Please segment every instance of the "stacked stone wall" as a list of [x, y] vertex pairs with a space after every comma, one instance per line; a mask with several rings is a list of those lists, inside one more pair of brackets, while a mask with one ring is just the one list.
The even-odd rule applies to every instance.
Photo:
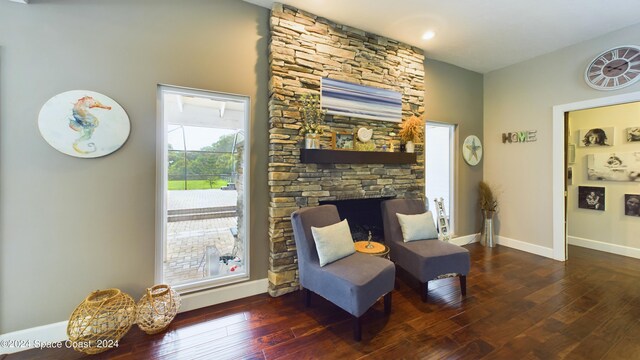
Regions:
[[[269, 213], [269, 228], [270, 250], [268, 278], [270, 295], [276, 296], [299, 289], [296, 252], [290, 220], [291, 213], [301, 207], [317, 206], [319, 201], [368, 196], [395, 195], [400, 198], [424, 198], [424, 157], [422, 144], [417, 145], [418, 159], [416, 164], [405, 165], [359, 164], [300, 164], [300, 149], [304, 140], [300, 133], [300, 95], [306, 93], [319, 94], [321, 78], [326, 77], [401, 92], [403, 119], [413, 115], [424, 116], [424, 56], [421, 50], [403, 43], [336, 23], [292, 7], [276, 3], [271, 14], [269, 105], [270, 132], [268, 177], [270, 194]], [[393, 143], [397, 150], [400, 144], [398, 123], [337, 116], [327, 116], [326, 124], [329, 131], [323, 135], [321, 143], [324, 148], [331, 148], [331, 132], [340, 131], [352, 132], [361, 127], [373, 129], [373, 140], [378, 150]]]

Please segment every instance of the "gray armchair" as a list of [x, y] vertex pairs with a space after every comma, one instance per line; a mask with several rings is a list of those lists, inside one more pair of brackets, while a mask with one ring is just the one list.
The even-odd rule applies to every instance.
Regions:
[[462, 295], [466, 296], [466, 276], [470, 269], [470, 258], [468, 250], [457, 245], [435, 239], [429, 239], [405, 242], [396, 213], [411, 215], [425, 213], [425, 204], [422, 200], [393, 199], [382, 202], [382, 213], [385, 241], [390, 248], [391, 260], [409, 273], [419, 281], [421, 285], [420, 289], [422, 301], [427, 301], [428, 282], [446, 274], [458, 274]]
[[304, 288], [306, 305], [310, 306], [311, 291], [318, 294], [354, 316], [354, 339], [359, 342], [361, 338], [361, 317], [380, 297], [384, 296], [384, 309], [386, 314], [390, 314], [391, 306], [391, 292], [394, 288], [395, 274], [395, 265], [390, 261], [382, 258], [360, 253], [355, 253], [331, 263], [321, 267], [310, 227], [322, 227], [341, 222], [335, 205], [322, 205], [322, 206], [303, 208], [294, 212], [291, 217], [298, 258], [300, 284]]

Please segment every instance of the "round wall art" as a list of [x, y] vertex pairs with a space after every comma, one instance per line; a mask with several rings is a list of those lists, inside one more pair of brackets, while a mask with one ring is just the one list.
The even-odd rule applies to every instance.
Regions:
[[477, 136], [473, 135], [469, 135], [464, 141], [462, 149], [463, 158], [469, 165], [474, 166], [478, 164], [482, 158], [482, 145], [480, 140]]
[[83, 90], [72, 90], [57, 95], [48, 100], [43, 106], [39, 114], [38, 124], [41, 135], [54, 149], [71, 156], [85, 158], [94, 158], [107, 155], [119, 149], [127, 140], [130, 130], [130, 121], [125, 111], [117, 102], [105, 95], [96, 92]]

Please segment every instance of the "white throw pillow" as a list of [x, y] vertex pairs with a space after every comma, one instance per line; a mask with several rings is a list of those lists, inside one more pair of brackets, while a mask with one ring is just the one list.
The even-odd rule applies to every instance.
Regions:
[[347, 256], [355, 253], [354, 245], [347, 219], [335, 224], [323, 227], [311, 227], [313, 238], [315, 242], [320, 264], [321, 267]]
[[431, 210], [425, 213], [413, 215], [396, 214], [398, 218], [402, 231], [404, 242], [414, 241], [415, 240], [434, 239], [438, 237], [436, 228]]

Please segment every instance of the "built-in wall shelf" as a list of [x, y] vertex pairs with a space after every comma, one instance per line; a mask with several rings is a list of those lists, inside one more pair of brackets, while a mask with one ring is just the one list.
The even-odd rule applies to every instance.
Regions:
[[303, 163], [316, 163], [339, 164], [412, 164], [416, 163], [416, 153], [390, 152], [357, 151], [343, 150], [304, 149], [303, 149], [300, 149], [300, 161]]

